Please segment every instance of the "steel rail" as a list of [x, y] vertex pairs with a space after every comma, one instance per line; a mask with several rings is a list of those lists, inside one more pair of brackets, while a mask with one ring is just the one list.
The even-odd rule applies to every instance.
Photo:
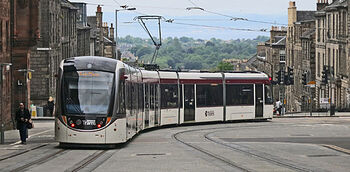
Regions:
[[0, 161], [3, 161], [8, 159], [13, 158], [17, 156], [21, 155], [34, 150], [47, 146], [49, 144], [42, 144], [40, 145], [30, 149], [28, 149], [21, 151], [17, 151], [13, 153], [8, 154], [1, 157], [0, 156]]
[[[249, 147], [240, 145], [238, 145], [247, 149], [247, 150], [240, 149], [232, 146], [223, 142], [218, 141], [208, 136], [209, 135], [220, 131], [212, 131], [214, 132], [210, 132], [204, 135], [205, 139], [207, 139], [207, 140], [215, 143], [226, 147], [232, 150], [241, 152], [247, 155], [258, 157], [260, 159], [270, 162], [274, 164], [282, 167], [286, 167], [290, 169], [299, 171], [304, 172], [309, 172], [313, 170], [311, 170], [306, 168], [300, 167], [290, 163], [281, 161], [271, 157], [272, 156], [271, 154], [264, 153], [265, 155], [269, 155], [270, 157], [266, 156], [259, 155], [258, 153], [254, 153], [250, 151], [246, 151], [250, 149]], [[232, 144], [234, 144], [233, 142]]]
[[103, 150], [101, 151], [96, 151], [93, 155], [88, 157], [84, 159], [80, 162], [80, 165], [79, 165], [70, 172], [76, 172], [84, 168], [96, 160], [101, 156], [107, 152], [109, 150]]
[[67, 151], [67, 150], [62, 149], [60, 150], [45, 156], [37, 160], [31, 162], [19, 167], [12, 170], [10, 171], [13, 172], [17, 172], [22, 171], [32, 166], [37, 164], [41, 164], [48, 161], [57, 156]]
[[246, 172], [250, 172], [250, 170], [241, 166], [236, 163], [229, 160], [228, 159], [216, 154], [202, 148], [193, 144], [191, 144], [180, 139], [178, 136], [182, 134], [187, 133], [200, 131], [209, 130], [220, 129], [235, 128], [239, 128], [237, 127], [217, 127], [217, 128], [199, 129], [189, 130], [176, 133], [171, 136], [177, 141], [185, 145], [194, 149], [207, 155], [221, 161], [222, 162], [230, 166], [235, 168]]

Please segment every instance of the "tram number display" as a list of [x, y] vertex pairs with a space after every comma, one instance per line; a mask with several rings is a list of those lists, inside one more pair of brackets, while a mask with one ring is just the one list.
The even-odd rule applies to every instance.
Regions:
[[86, 125], [94, 125], [92, 126], [96, 125], [96, 121], [94, 120], [83, 120], [83, 124]]
[[210, 117], [215, 115], [214, 111], [205, 111], [205, 117]]

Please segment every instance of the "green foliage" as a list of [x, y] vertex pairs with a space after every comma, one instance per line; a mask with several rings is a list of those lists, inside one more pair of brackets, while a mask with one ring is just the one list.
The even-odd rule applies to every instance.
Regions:
[[217, 66], [217, 70], [220, 71], [229, 71], [233, 70], [234, 65], [230, 63], [221, 61]]
[[[259, 36], [254, 39], [241, 39], [226, 41], [213, 38], [207, 41], [199, 39], [195, 39], [187, 37], [175, 38], [168, 37], [162, 40], [163, 44], [160, 49], [156, 62], [161, 68], [168, 68], [203, 69], [208, 70], [212, 69], [223, 70], [229, 70], [230, 65], [220, 62], [224, 59], [247, 59], [253, 56], [256, 52], [257, 43], [267, 41], [269, 37]], [[146, 63], [150, 61], [153, 55], [155, 48], [151, 40], [147, 39], [135, 38], [127, 35], [125, 38], [120, 38], [118, 42], [121, 44], [128, 44], [133, 46], [128, 50], [140, 59], [139, 60]]]

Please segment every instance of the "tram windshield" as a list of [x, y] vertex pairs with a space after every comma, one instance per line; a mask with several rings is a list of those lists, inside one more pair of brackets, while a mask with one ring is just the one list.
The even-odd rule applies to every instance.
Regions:
[[63, 88], [64, 96], [63, 103], [66, 114], [82, 114], [86, 115], [91, 114], [97, 115], [102, 114], [107, 115], [111, 98], [114, 74], [112, 73], [97, 71], [75, 71], [73, 72], [64, 72], [64, 82]]
[[271, 85], [265, 85], [265, 104], [273, 104], [272, 89]]

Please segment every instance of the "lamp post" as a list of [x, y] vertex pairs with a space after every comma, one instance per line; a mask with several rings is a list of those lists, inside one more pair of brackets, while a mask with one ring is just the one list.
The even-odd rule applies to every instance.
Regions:
[[2, 105], [4, 101], [3, 100], [2, 83], [3, 85], [3, 66], [6, 66], [6, 70], [10, 70], [10, 66], [13, 64], [10, 63], [1, 63], [0, 66], [0, 99], [1, 97], [0, 105], [1, 121], [0, 132], [1, 136], [0, 141], [1, 144], [4, 144], [5, 137], [4, 134], [4, 127], [5, 125], [3, 115], [3, 110]]
[[[28, 74], [29, 72], [33, 72], [36, 70], [28, 69], [20, 69], [16, 71], [21, 72], [23, 72], [24, 77], [25, 87], [28, 87], [28, 80], [27, 82]], [[24, 98], [27, 103], [27, 108], [29, 108], [29, 101], [27, 100], [28, 98], [26, 97], [28, 97], [27, 93], [28, 95], [27, 90], [29, 88], [24, 88]]]

